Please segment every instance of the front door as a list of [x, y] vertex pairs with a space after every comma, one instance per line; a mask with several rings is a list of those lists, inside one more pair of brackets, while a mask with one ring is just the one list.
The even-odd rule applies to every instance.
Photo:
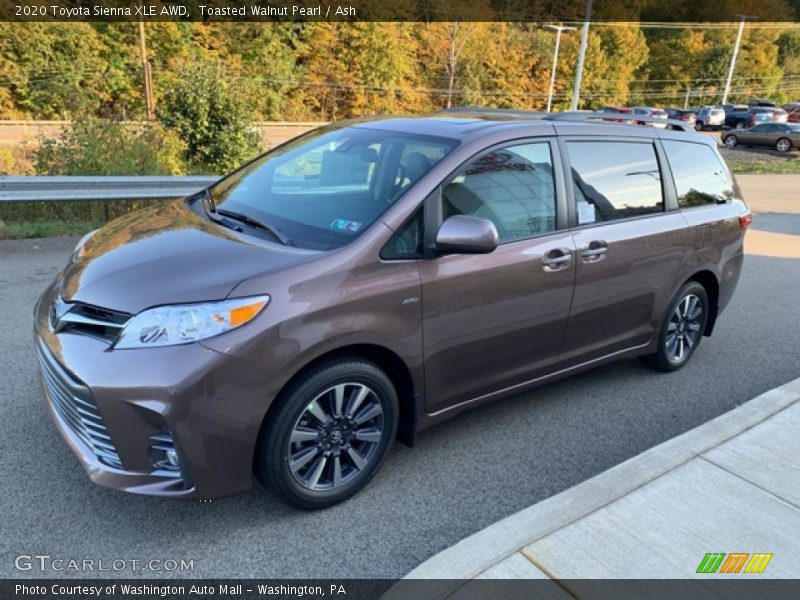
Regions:
[[534, 141], [492, 149], [473, 159], [442, 187], [440, 203], [441, 220], [460, 214], [490, 219], [498, 229], [500, 244], [493, 253], [481, 255], [447, 255], [421, 261], [426, 392], [426, 409], [429, 414], [522, 383], [555, 369], [568, 315], [574, 280], [574, 248], [569, 230], [557, 230], [557, 197], [562, 196], [563, 182], [559, 168], [554, 169], [554, 146], [548, 141]]

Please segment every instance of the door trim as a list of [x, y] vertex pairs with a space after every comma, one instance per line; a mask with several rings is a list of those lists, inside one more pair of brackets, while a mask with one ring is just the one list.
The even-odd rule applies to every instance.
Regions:
[[534, 385], [545, 382], [551, 379], [567, 375], [573, 371], [583, 369], [601, 361], [605, 361], [623, 354], [637, 351], [648, 347], [653, 341], [649, 340], [645, 343], [621, 349], [611, 353], [562, 369], [557, 370], [527, 381], [516, 384], [466, 400], [431, 413], [425, 413], [430, 417], [434, 417], [439, 416], [449, 411], [463, 408], [474, 403], [489, 401], [495, 399], [500, 396], [504, 396]]

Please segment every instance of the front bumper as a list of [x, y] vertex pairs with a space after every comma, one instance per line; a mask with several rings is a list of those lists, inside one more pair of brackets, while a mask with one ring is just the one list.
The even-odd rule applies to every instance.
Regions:
[[[43, 387], [49, 411], [59, 431], [80, 460], [92, 481], [107, 487], [135, 493], [186, 498], [215, 498], [244, 491], [252, 487], [252, 462], [259, 429], [274, 394], [271, 383], [275, 379], [269, 371], [245, 361], [210, 350], [197, 343], [164, 348], [111, 351], [104, 341], [73, 333], [53, 333], [47, 317], [55, 295], [54, 285], [46, 290], [35, 309], [35, 342], [40, 361]], [[166, 472], [154, 460], [154, 436], [163, 436], [166, 432], [171, 436], [180, 459], [180, 472]]]

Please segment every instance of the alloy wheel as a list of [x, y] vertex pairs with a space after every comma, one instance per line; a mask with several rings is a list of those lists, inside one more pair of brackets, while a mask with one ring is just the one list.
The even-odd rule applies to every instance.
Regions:
[[667, 355], [672, 362], [678, 364], [684, 362], [698, 342], [702, 334], [703, 306], [701, 299], [696, 294], [687, 294], [678, 304], [674, 310], [667, 328], [666, 345]]
[[776, 146], [777, 150], [782, 153], [787, 152], [791, 149], [791, 143], [786, 139], [781, 139], [777, 141]]
[[736, 137], [731, 135], [732, 136], [727, 136], [724, 141], [725, 146], [729, 148], [734, 148], [738, 143], [738, 141]]
[[314, 491], [328, 491], [337, 489], [356, 478], [367, 466], [375, 455], [384, 433], [384, 419], [383, 408], [375, 391], [365, 384], [353, 382], [335, 384], [318, 395], [305, 408], [296, 421], [289, 438], [288, 465], [293, 477], [304, 488]]

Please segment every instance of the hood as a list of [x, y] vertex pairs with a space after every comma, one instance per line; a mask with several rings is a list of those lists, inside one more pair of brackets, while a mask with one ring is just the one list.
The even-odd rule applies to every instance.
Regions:
[[60, 293], [63, 299], [134, 314], [146, 308], [158, 305], [218, 300], [226, 297], [237, 284], [257, 274], [263, 274], [308, 259], [316, 253], [291, 248], [283, 249], [255, 238], [251, 241], [198, 215], [181, 200], [131, 213], [107, 224], [88, 240], [72, 259], [65, 271]]

